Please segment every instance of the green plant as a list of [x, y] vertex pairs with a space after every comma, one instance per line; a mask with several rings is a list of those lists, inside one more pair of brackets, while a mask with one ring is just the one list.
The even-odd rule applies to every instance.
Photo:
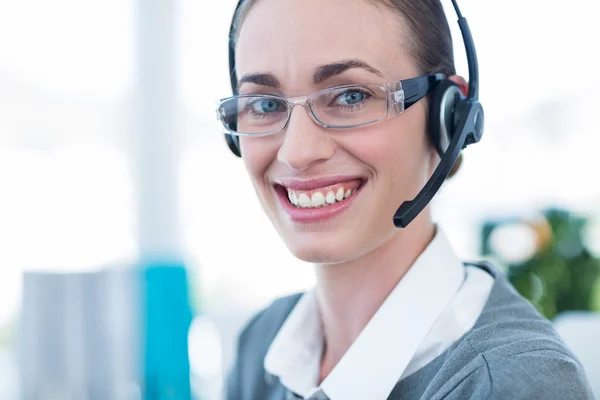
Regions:
[[[600, 288], [600, 260], [592, 255], [585, 246], [582, 236], [587, 219], [563, 210], [551, 209], [543, 213], [544, 219], [542, 223], [515, 219], [500, 221], [490, 221], [483, 226], [483, 254], [504, 261], [508, 278], [518, 291], [531, 302], [542, 314], [551, 319], [563, 311], [576, 310], [599, 310]], [[495, 229], [507, 224], [521, 224], [529, 227], [536, 236], [536, 251], [526, 259], [506, 261], [489, 243]]]

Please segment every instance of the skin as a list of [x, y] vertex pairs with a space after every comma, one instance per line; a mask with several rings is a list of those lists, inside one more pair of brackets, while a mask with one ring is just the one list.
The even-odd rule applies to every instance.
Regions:
[[[427, 102], [423, 99], [398, 116], [361, 128], [338, 131], [325, 129], [314, 123], [303, 107], [294, 107], [287, 129], [275, 135], [240, 139], [244, 163], [263, 208], [289, 249], [296, 257], [314, 264], [317, 281], [315, 288], [325, 335], [325, 345], [321, 363], [320, 380], [325, 378], [345, 353], [392, 290], [433, 238], [435, 227], [428, 207], [405, 229], [394, 228], [392, 217], [401, 202], [414, 198], [431, 175], [439, 159], [426, 134]], [[280, 82], [277, 88], [251, 83], [241, 83], [240, 94], [266, 93], [288, 96], [303, 96], [331, 86], [360, 83], [380, 84], [422, 75], [408, 51], [408, 33], [398, 14], [362, 0], [306, 0], [298, 1], [260, 0], [250, 10], [240, 30], [236, 53], [238, 77], [259, 73], [270, 73]], [[350, 209], [330, 220], [310, 224], [294, 222], [284, 210], [274, 188], [274, 183], [281, 179], [313, 179], [336, 175], [360, 176], [368, 179]], [[318, 66], [350, 59], [360, 59], [379, 71], [380, 75], [362, 68], [353, 68], [317, 84], [313, 80], [313, 72]], [[466, 94], [467, 83], [456, 75], [453, 79]]]

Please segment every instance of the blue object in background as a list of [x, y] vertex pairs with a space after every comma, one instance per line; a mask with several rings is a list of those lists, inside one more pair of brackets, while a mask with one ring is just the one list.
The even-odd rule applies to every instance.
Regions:
[[188, 352], [188, 333], [192, 318], [192, 313], [189, 300], [188, 285], [186, 270], [182, 263], [171, 264], [165, 263], [144, 263], [143, 268], [143, 289], [142, 287], [144, 325], [142, 342], [143, 350], [142, 354], [143, 360], [142, 392], [144, 400], [191, 400], [190, 377], [190, 368]]

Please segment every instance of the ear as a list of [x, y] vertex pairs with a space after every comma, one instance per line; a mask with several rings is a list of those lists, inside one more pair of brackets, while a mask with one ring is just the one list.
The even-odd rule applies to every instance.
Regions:
[[448, 78], [450, 80], [454, 82], [459, 87], [462, 94], [462, 95], [466, 97], [468, 93], [468, 82], [461, 76], [457, 75], [453, 75]]

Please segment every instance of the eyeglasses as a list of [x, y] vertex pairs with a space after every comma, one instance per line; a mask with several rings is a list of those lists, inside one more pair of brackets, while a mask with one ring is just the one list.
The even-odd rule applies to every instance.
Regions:
[[289, 121], [293, 107], [297, 105], [302, 105], [316, 124], [328, 129], [345, 129], [361, 127], [375, 123], [384, 119], [396, 116], [427, 95], [435, 88], [438, 82], [444, 79], [444, 74], [433, 74], [380, 85], [363, 84], [338, 86], [326, 89], [307, 96], [287, 97], [257, 94], [247, 95], [237, 95], [219, 100], [217, 108], [217, 117], [227, 132], [237, 136], [263, 136], [277, 133], [285, 129]]

